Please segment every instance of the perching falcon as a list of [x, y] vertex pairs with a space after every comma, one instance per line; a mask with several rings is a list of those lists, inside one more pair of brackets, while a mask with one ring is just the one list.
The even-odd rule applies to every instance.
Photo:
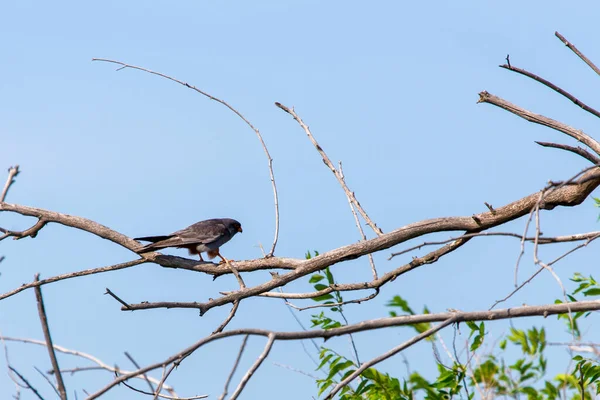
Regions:
[[206, 252], [210, 260], [219, 255], [223, 263], [228, 261], [219, 252], [219, 247], [226, 243], [237, 233], [242, 231], [241, 225], [238, 221], [228, 218], [210, 219], [196, 223], [184, 229], [175, 232], [169, 235], [159, 236], [154, 236], [135, 238], [135, 240], [148, 241], [153, 243], [144, 246], [136, 251], [138, 254], [170, 247], [183, 248], [187, 248], [190, 254], [198, 254], [202, 262], [203, 260], [201, 253]]

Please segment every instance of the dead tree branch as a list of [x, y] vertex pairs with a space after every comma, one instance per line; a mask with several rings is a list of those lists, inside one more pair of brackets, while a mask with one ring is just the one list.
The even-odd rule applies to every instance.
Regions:
[[[99, 367], [92, 367], [95, 369], [102, 369], [114, 374], [129, 374], [131, 371], [124, 370], [108, 365], [96, 357], [86, 353], [75, 350], [69, 349], [59, 345], [53, 344], [53, 347], [55, 351], [89, 360]], [[1, 341], [26, 343], [27, 344], [33, 344], [46, 347], [46, 341], [24, 338], [19, 338], [3, 336], [0, 336]], [[159, 383], [159, 380], [145, 374], [135, 377], [139, 379], [147, 379], [155, 385]], [[178, 397], [177, 394], [171, 386], [165, 385], [162, 387], [174, 397]], [[72, 373], [82, 371], [88, 370], [91, 368], [85, 368], [85, 367], [67, 371]], [[140, 368], [136, 365], [138, 369]]]
[[[41, 289], [38, 285], [34, 288], [35, 292], [39, 316], [46, 343], [53, 369], [54, 369], [59, 393], [61, 400], [66, 400], [67, 398], [66, 390], [54, 349], [52, 341], [44, 304]], [[39, 274], [36, 273], [34, 281], [39, 281]]]
[[247, 334], [243, 339], [235, 361], [229, 375], [228, 375], [224, 388], [223, 393], [220, 395], [218, 400], [224, 400], [226, 396], [228, 393], [228, 388], [231, 381], [235, 372], [236, 371], [240, 361], [243, 353], [249, 336]]
[[576, 129], [563, 123], [541, 115], [536, 114], [509, 102], [485, 91], [479, 93], [480, 98], [478, 103], [488, 103], [506, 110], [528, 121], [545, 126], [564, 133], [584, 144], [594, 151], [596, 155], [600, 155], [600, 144], [584, 132]]
[[8, 177], [4, 187], [0, 195], [0, 203], [4, 202], [6, 198], [8, 191], [11, 186], [15, 181], [15, 177], [19, 174], [19, 165], [17, 165], [13, 167], [11, 166], [8, 170]]
[[498, 67], [512, 71], [530, 78], [550, 88], [571, 101], [576, 105], [580, 107], [584, 110], [600, 118], [600, 112], [590, 107], [574, 96], [568, 92], [549, 81], [541, 77], [526, 70], [507, 64], [503, 64]]
[[353, 324], [327, 330], [320, 329], [289, 332], [277, 332], [261, 329], [244, 328], [227, 331], [205, 337], [183, 350], [161, 362], [149, 365], [136, 371], [118, 377], [110, 383], [90, 396], [88, 400], [96, 399], [120, 383], [132, 378], [181, 360], [208, 343], [228, 337], [246, 335], [272, 337], [274, 341], [281, 340], [298, 340], [320, 338], [326, 339], [349, 334], [396, 326], [413, 325], [419, 323], [427, 323], [442, 322], [450, 319], [454, 322], [477, 321], [488, 321], [536, 316], [546, 317], [550, 315], [565, 314], [570, 311], [575, 312], [600, 310], [600, 300], [595, 301], [582, 301], [570, 303], [552, 304], [537, 306], [527, 306], [487, 311], [455, 312], [449, 312], [430, 314], [409, 315], [368, 320]]
[[572, 51], [586, 63], [595, 72], [599, 75], [600, 75], [600, 69], [571, 43], [562, 35], [558, 32], [556, 30], [555, 35], [559, 40], [560, 40]]

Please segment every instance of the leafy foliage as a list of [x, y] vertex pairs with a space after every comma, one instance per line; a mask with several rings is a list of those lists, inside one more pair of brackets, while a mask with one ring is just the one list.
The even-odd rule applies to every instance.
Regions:
[[[544, 353], [547, 347], [546, 330], [542, 327], [535, 327], [525, 330], [514, 328], [490, 348], [483, 348], [486, 335], [485, 323], [468, 321], [469, 335], [467, 358], [461, 361], [455, 359], [450, 365], [444, 365], [438, 359], [437, 376], [433, 382], [417, 372], [413, 372], [404, 377], [394, 377], [375, 368], [368, 368], [351, 384], [339, 391], [339, 398], [343, 400], [366, 400], [393, 399], [408, 400], [423, 399], [427, 400], [493, 398], [540, 400], [569, 399], [593, 399], [600, 394], [600, 366], [597, 360], [589, 359], [578, 355], [572, 358], [572, 364], [568, 372], [546, 377], [548, 361]], [[338, 383], [356, 371], [359, 366], [357, 362], [328, 347], [321, 347], [319, 354], [320, 363], [316, 369], [325, 375], [316, 381], [319, 396], [324, 395]], [[326, 310], [311, 316], [312, 325], [328, 329], [342, 326], [347, 323], [342, 309], [343, 297], [338, 291], [318, 297], [315, 301], [325, 306]], [[593, 278], [575, 274], [571, 280], [579, 285], [568, 297], [573, 302], [577, 294], [586, 297], [600, 295], [600, 286]], [[406, 300], [395, 295], [386, 305], [390, 316], [417, 315]], [[322, 290], [336, 284], [331, 270], [327, 269], [321, 274], [313, 274], [308, 282], [317, 290]], [[569, 329], [578, 340], [582, 337], [577, 323], [578, 319], [587, 317], [590, 313], [572, 313], [573, 326], [568, 315], [558, 316], [569, 321]], [[410, 325], [418, 334], [432, 327], [430, 322]], [[511, 360], [507, 357], [509, 347], [521, 355]], [[429, 342], [436, 342], [436, 337], [428, 337]], [[423, 313], [429, 313], [428, 307], [423, 307]], [[308, 251], [307, 258], [313, 257]]]

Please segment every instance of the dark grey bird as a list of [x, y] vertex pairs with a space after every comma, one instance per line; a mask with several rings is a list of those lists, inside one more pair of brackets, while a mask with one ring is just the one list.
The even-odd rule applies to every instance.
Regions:
[[168, 235], [134, 238], [136, 240], [153, 242], [140, 248], [136, 252], [141, 254], [146, 252], [158, 250], [169, 247], [184, 248], [188, 249], [190, 254], [197, 254], [203, 262], [202, 253], [206, 252], [210, 260], [217, 256], [222, 259], [221, 263], [229, 261], [219, 253], [219, 248], [226, 243], [237, 233], [243, 231], [240, 223], [234, 219], [226, 218], [221, 219], [211, 219], [198, 222], [188, 227]]

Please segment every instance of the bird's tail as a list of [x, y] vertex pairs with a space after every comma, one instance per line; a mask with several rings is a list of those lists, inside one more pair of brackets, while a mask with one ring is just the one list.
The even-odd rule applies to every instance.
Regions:
[[162, 235], [164, 236], [153, 236], [145, 237], [133, 238], [135, 239], [133, 240], [153, 242], [151, 243], [146, 245], [136, 250], [137, 253], [141, 253], [148, 252], [154, 250], [155, 250], [154, 245], [154, 243], [164, 240], [169, 238], [171, 236], [166, 236]]

